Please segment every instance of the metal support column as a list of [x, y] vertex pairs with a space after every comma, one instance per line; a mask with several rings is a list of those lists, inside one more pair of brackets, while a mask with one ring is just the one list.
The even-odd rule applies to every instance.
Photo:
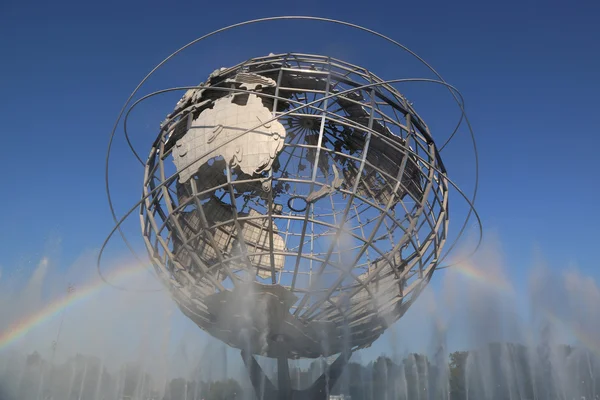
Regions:
[[289, 372], [288, 358], [283, 356], [278, 357], [278, 381], [279, 387], [275, 388], [273, 384], [266, 376], [264, 372], [253, 356], [242, 351], [242, 357], [247, 368], [257, 397], [260, 400], [327, 400], [327, 396], [331, 391], [340, 377], [350, 357], [350, 353], [342, 353], [338, 357], [327, 369], [309, 388], [302, 390], [296, 390], [292, 388]]

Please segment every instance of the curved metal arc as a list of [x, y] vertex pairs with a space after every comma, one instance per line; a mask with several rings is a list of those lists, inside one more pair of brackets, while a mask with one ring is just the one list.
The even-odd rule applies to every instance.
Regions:
[[[463, 110], [461, 116], [467, 120], [463, 105], [464, 99], [461, 93], [454, 87], [444, 82], [422, 78], [405, 78], [400, 80], [375, 82], [369, 85], [362, 86], [355, 89], [360, 89], [371, 86], [375, 87], [382, 86], [392, 83], [415, 82], [421, 81], [441, 84], [445, 86], [451, 91], [455, 92], [460, 100], [459, 107]], [[148, 94], [137, 100], [129, 109], [125, 117], [126, 122], [129, 115], [135, 107], [148, 98], [159, 94], [177, 90], [187, 90], [201, 88], [203, 87], [198, 85], [165, 89]], [[252, 93], [248, 90], [222, 87], [211, 87], [206, 89], [221, 91], [244, 93]], [[315, 102], [305, 103], [293, 100], [288, 101], [301, 105], [294, 110], [290, 110], [290, 114], [305, 108], [312, 109]], [[469, 214], [464, 225], [461, 229], [457, 237], [451, 246], [446, 252], [442, 259], [446, 257], [455, 246], [462, 235], [467, 223], [469, 219]], [[284, 99], [279, 96], [262, 93], [261, 97], [271, 98], [275, 100]], [[474, 144], [476, 156], [476, 164], [478, 165], [478, 156], [473, 132], [471, 128], [470, 131]], [[350, 91], [350, 89], [333, 95], [335, 97]], [[421, 161], [426, 162], [422, 157], [416, 155]], [[285, 113], [277, 117], [286, 116], [289, 113]], [[478, 167], [476, 168], [477, 180], [478, 178]], [[317, 108], [318, 110], [326, 112], [328, 111]], [[267, 121], [271, 123], [275, 118]], [[323, 102], [323, 99], [318, 100]], [[470, 257], [476, 250], [474, 250]], [[472, 203], [474, 204], [473, 198]]]
[[[153, 68], [141, 81], [127, 99], [120, 112], [111, 133], [106, 160], [105, 176], [107, 197], [108, 197], [109, 205], [114, 222], [117, 222], [115, 213], [110, 194], [108, 170], [110, 151], [115, 132], [124, 112], [131, 100], [147, 80], [159, 69], [171, 59], [184, 50], [205, 39], [228, 30], [247, 25], [264, 22], [282, 20], [301, 20], [316, 21], [332, 23], [357, 29], [366, 32], [383, 39], [397, 46], [414, 57], [424, 65], [442, 81], [445, 82], [441, 75], [429, 64], [422, 58], [407, 47], [383, 34], [360, 25], [339, 20], [321, 17], [305, 16], [275, 16], [250, 20], [230, 25], [216, 30], [200, 37], [183, 46], [168, 56]], [[138, 159], [140, 159], [128, 138], [126, 139], [131, 149]], [[460, 121], [450, 138], [452, 138], [460, 125]], [[121, 230], [119, 231], [127, 244], [127, 242]], [[453, 94], [454, 99], [458, 102], [457, 97]], [[461, 114], [461, 121], [463, 116]]]
[[[121, 219], [115, 227], [111, 231], [105, 240], [98, 255], [97, 264], [98, 272], [102, 280], [109, 285], [121, 290], [129, 290], [127, 289], [116, 286], [106, 280], [102, 274], [100, 266], [103, 252], [106, 246], [118, 228], [132, 212], [136, 210], [145, 200], [147, 197], [151, 196], [153, 192], [159, 191], [168, 181], [168, 180], [159, 185], [147, 195], [135, 204]], [[471, 204], [469, 199], [466, 195], [449, 177], [445, 179], [455, 188], [468, 204], [472, 207], [474, 215], [478, 221], [478, 224], [481, 231], [481, 223], [480, 218], [477, 212]], [[481, 242], [481, 237], [480, 239], [477, 247], [479, 247]], [[148, 290], [140, 290], [143, 292], [150, 291]]]
[[[172, 174], [168, 179], [161, 183], [153, 190], [146, 195], [131, 208], [120, 220], [116, 219], [116, 214], [113, 214], [116, 224], [102, 245], [97, 262], [97, 270], [102, 280], [109, 285], [122, 290], [128, 290], [109, 283], [101, 273], [101, 258], [104, 250], [113, 234], [118, 230], [128, 246], [130, 250], [136, 257], [141, 262], [127, 241], [120, 227], [127, 217], [153, 193], [172, 181], [176, 174]], [[406, 78], [402, 79], [397, 79], [368, 84], [362, 86], [326, 96], [327, 98], [336, 97], [352, 91], [360, 90], [385, 84], [407, 82], [426, 82], [440, 84], [447, 87], [452, 90], [458, 92], [458, 90], [451, 85], [445, 82], [426, 78]], [[470, 215], [474, 212], [477, 217], [480, 230], [480, 236], [479, 241], [473, 253], [479, 248], [482, 238], [482, 227], [480, 218], [474, 209], [473, 201], [468, 198], [448, 177], [447, 179], [459, 192], [463, 196], [470, 206], [470, 210], [467, 218], [464, 223], [462, 228], [457, 237], [454, 246], [464, 231], [469, 219]], [[288, 111], [256, 126], [247, 130], [234, 138], [239, 137], [265, 124], [273, 121], [281, 117], [310, 106], [313, 104], [325, 100], [322, 98], [305, 104]], [[187, 90], [198, 86], [191, 87], [182, 87], [165, 89], [143, 96], [146, 98], [159, 94], [177, 90]], [[106, 175], [108, 179], [108, 164], [110, 152], [110, 145], [114, 136], [114, 130], [113, 130], [107, 156]], [[248, 92], [248, 90], [224, 88], [215, 88], [213, 89], [222, 90]], [[107, 193], [112, 210], [115, 211], [110, 200], [110, 193], [107, 180]], [[193, 159], [184, 169], [189, 167], [197, 161]], [[147, 292], [147, 290], [142, 290], [139, 292]], [[469, 127], [472, 132], [470, 124]], [[465, 118], [468, 122], [466, 115]], [[464, 109], [462, 108], [464, 114]]]
[[[171, 59], [188, 48], [199, 42], [217, 34], [233, 29], [248, 25], [264, 22], [284, 20], [295, 20], [314, 21], [337, 24], [363, 31], [385, 40], [397, 46], [411, 55], [428, 68], [436, 77], [445, 82], [442, 76], [428, 63], [424, 59], [404, 45], [397, 41], [385, 35], [373, 30], [354, 23], [323, 17], [302, 16], [278, 16], [274, 17], [267, 17], [250, 20], [230, 25], [216, 30], [202, 36], [186, 44], [168, 56], [153, 68], [136, 87], [127, 100], [122, 109], [116, 123], [117, 126], [127, 105], [145, 82], [159, 69]], [[462, 114], [457, 125], [444, 146], [453, 138], [462, 122], [463, 115]], [[127, 136], [127, 141], [130, 148], [138, 160], [140, 159]], [[113, 134], [116, 129], [116, 125], [113, 130]], [[458, 101], [453, 93], [454, 99]]]
[[[125, 117], [125, 124], [127, 121], [128, 117], [134, 108], [140, 103], [144, 100], [154, 95], [159, 93], [163, 93], [171, 90], [167, 88], [167, 90], [155, 92], [145, 96], [137, 100], [129, 109]], [[246, 90], [228, 88], [216, 87], [211, 87], [210, 89], [225, 91], [247, 92], [251, 92]], [[297, 103], [303, 106], [302, 108], [306, 107], [313, 108], [309, 105], [315, 102], [307, 103], [309, 104], [294, 101], [290, 99], [293, 103]], [[281, 97], [265, 94], [263, 94], [263, 97], [273, 98], [277, 100]], [[377, 86], [382, 86], [389, 85], [384, 82], [377, 82], [372, 85]], [[455, 90], [462, 101], [463, 101], [462, 95], [454, 87], [449, 90]], [[189, 87], [187, 88], [191, 89], [203, 87], [198, 85], [199, 86]], [[327, 114], [328, 112], [319, 108], [318, 110], [323, 111]], [[125, 128], [125, 133], [127, 137], [126, 126]], [[136, 157], [141, 160], [137, 154], [136, 152]], [[324, 99], [320, 99], [321, 103]], [[410, 108], [408, 111], [410, 112]]]
[[[366, 87], [372, 87], [381, 86], [389, 82], [397, 83], [412, 82], [424, 82], [441, 84], [448, 87], [452, 90], [457, 91], [457, 95], [462, 99], [462, 96], [458, 90], [444, 82], [422, 78], [404, 78], [395, 80], [378, 82], [354, 88], [360, 90]], [[291, 102], [299, 105], [299, 107], [295, 108], [273, 118], [265, 123], [271, 122], [277, 119], [288, 115], [292, 115], [297, 111], [306, 108], [310, 109], [314, 108], [313, 104], [318, 101], [322, 101], [323, 99], [307, 103], [290, 100]], [[155, 95], [176, 90], [182, 90], [198, 88], [199, 86], [180, 87], [165, 89], [148, 94], [134, 103], [131, 107], [134, 107], [144, 100]], [[231, 88], [216, 87], [211, 88], [218, 91], [225, 91], [243, 93], [252, 93], [248, 90]], [[412, 152], [412, 156], [431, 167], [430, 162], [416, 153]], [[342, 118], [341, 123], [356, 127], [353, 121]], [[266, 98], [281, 99], [281, 97], [263, 93], [261, 96]], [[334, 94], [327, 97], [337, 97], [353, 90], [349, 89], [342, 92]], [[234, 138], [229, 141], [234, 140], [249, 132], [250, 130], [246, 130]], [[379, 134], [367, 127], [361, 126], [359, 128]], [[317, 108], [321, 112], [329, 113], [328, 111]], [[438, 169], [436, 171], [443, 174], [444, 170]], [[251, 130], [258, 128], [263, 125], [258, 125]], [[175, 178], [173, 174], [169, 179]], [[390, 176], [391, 180], [396, 178]], [[385, 174], [382, 170], [379, 172]], [[339, 117], [336, 113], [334, 116]], [[385, 141], [385, 137], [381, 138]], [[374, 165], [370, 167], [376, 168]], [[184, 168], [188, 168], [189, 165]]]
[[[403, 79], [391, 81], [387, 81], [390, 82], [413, 81], [428, 81], [449, 86], [449, 85], [442, 82], [436, 81], [435, 80], [423, 79], [417, 78], [419, 79]], [[145, 96], [146, 98], [157, 94], [175, 90], [183, 90], [189, 88], [187, 87], [183, 88], [174, 88], [162, 90], [149, 95]], [[305, 104], [303, 103], [298, 109], [304, 108], [310, 106], [311, 104], [312, 103]], [[386, 83], [384, 82], [380, 82], [370, 85], [364, 85], [367, 86], [375, 86], [380, 85]], [[168, 179], [163, 183], [170, 183], [170, 182], [174, 177], [174, 175]], [[344, 93], [344, 92], [340, 93], [339, 93], [331, 95], [331, 97], [337, 96]], [[102, 276], [100, 270], [99, 273], [103, 279], [104, 281], [108, 283]], [[192, 165], [195, 162], [191, 162], [186, 168]], [[221, 88], [217, 88], [218, 90], [223, 89], [229, 90], [231, 89]], [[289, 113], [296, 111], [297, 109], [295, 110], [291, 110], [287, 113]], [[248, 131], [241, 134], [240, 135], [244, 134], [252, 130], [252, 129], [248, 130]], [[480, 232], [481, 230], [481, 225], [479, 220]], [[480, 233], [480, 243], [481, 241], [481, 234], [483, 233]], [[112, 231], [110, 236], [115, 233]], [[245, 90], [237, 90], [240, 91], [245, 92]], [[122, 218], [124, 219], [128, 216], [127, 215]], [[102, 250], [102, 252], [105, 246], [104, 244]], [[464, 195], [461, 191], [462, 196], [464, 197]], [[473, 205], [469, 202], [472, 208]], [[160, 187], [160, 186], [156, 188], [157, 189], [161, 188]], [[278, 118], [273, 118], [272, 120], [279, 118], [277, 117]], [[133, 208], [137, 208], [137, 204], [136, 206]], [[459, 190], [458, 187], [454, 186]], [[281, 115], [285, 115], [286, 113], [285, 113]], [[465, 197], [467, 201], [469, 200]], [[465, 221], [465, 225], [466, 223], [468, 221]], [[478, 249], [479, 245], [479, 243], [477, 247]], [[190, 88], [194, 88], [196, 87], [192, 87]], [[122, 289], [124, 288], [120, 288], [118, 289]], [[455, 90], [457, 89], [452, 88]]]

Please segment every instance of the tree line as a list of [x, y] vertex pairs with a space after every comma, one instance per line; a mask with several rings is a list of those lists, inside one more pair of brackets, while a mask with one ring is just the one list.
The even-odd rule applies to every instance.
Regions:
[[[508, 343], [494, 343], [476, 350], [454, 352], [433, 362], [424, 354], [409, 354], [401, 359], [394, 359], [383, 355], [366, 364], [350, 362], [331, 394], [344, 394], [355, 400], [466, 400], [470, 399], [511, 400], [600, 400], [600, 356], [588, 350], [574, 347], [541, 345], [532, 347]], [[235, 400], [252, 400], [256, 398], [248, 380], [227, 379], [212, 381], [178, 378], [158, 382], [139, 365], [128, 364], [110, 373], [98, 357], [78, 355], [58, 365], [48, 362], [35, 352], [23, 359], [16, 356], [7, 361], [4, 371], [0, 371], [0, 400]], [[325, 360], [315, 360], [306, 369], [292, 368], [290, 372], [293, 387], [306, 388], [325, 370]], [[201, 376], [200, 370], [191, 376]]]

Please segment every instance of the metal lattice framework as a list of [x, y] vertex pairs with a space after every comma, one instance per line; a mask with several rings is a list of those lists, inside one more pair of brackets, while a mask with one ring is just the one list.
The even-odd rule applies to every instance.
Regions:
[[[97, 263], [98, 274], [108, 284], [120, 290], [133, 290], [112, 284], [102, 275], [101, 258], [112, 236], [118, 232], [135, 257], [143, 264], [121, 227], [125, 220], [139, 209], [143, 236], [155, 272], [182, 310], [197, 325], [223, 341], [242, 350], [242, 356], [259, 399], [326, 399], [353, 351], [371, 344], [389, 325], [400, 318], [430, 280], [434, 270], [457, 264], [442, 264], [475, 216], [480, 236], [473, 252], [481, 245], [482, 225], [474, 206], [478, 188], [478, 156], [474, 133], [466, 115], [461, 94], [421, 57], [394, 39], [359, 25], [333, 19], [305, 16], [281, 16], [256, 19], [223, 27], [191, 41], [161, 61], [134, 89], [122, 109], [110, 135], [105, 172], [107, 198], [115, 225], [101, 247]], [[383, 80], [364, 68], [325, 56], [289, 53], [251, 59], [233, 67], [217, 70], [202, 85], [163, 89], [132, 100], [152, 75], [176, 55], [208, 38], [249, 25], [291, 20], [332, 24], [367, 33], [411, 55], [436, 77]], [[461, 119], [441, 147], [435, 144], [426, 124], [394, 86], [409, 81], [445, 86], [460, 109]], [[119, 218], [114, 207], [109, 184], [110, 157], [116, 132], [121, 120], [126, 141], [137, 160], [146, 168], [142, 199]], [[127, 133], [127, 121], [134, 108], [151, 97], [185, 89], [186, 93], [164, 122], [145, 161], [134, 148]], [[452, 141], [464, 121], [467, 125], [473, 147], [475, 168], [473, 193], [469, 197], [448, 177], [439, 153]], [[289, 374], [288, 358], [328, 356], [340, 354], [307, 389], [292, 388]], [[469, 209], [453, 241], [444, 247], [448, 231], [448, 197], [451, 189], [465, 200]], [[277, 386], [268, 379], [252, 354], [277, 358]]]
[[[439, 260], [446, 237], [448, 222], [448, 184], [445, 170], [426, 124], [399, 91], [366, 69], [329, 57], [290, 53], [252, 59], [230, 68], [218, 70], [204, 83], [187, 92], [163, 124], [146, 163], [142, 217], [143, 234], [156, 271], [170, 289], [185, 313], [204, 329], [233, 346], [259, 354], [274, 355], [273, 344], [279, 337], [288, 342], [289, 357], [315, 357], [370, 345], [390, 324], [400, 318], [429, 280]], [[262, 298], [269, 292], [282, 306], [265, 305], [269, 318], [243, 319], [253, 311], [243, 307], [248, 300]], [[259, 109], [268, 110], [269, 120], [254, 115]], [[268, 151], [269, 143], [278, 141], [275, 151]], [[245, 339], [238, 332], [250, 332]]]

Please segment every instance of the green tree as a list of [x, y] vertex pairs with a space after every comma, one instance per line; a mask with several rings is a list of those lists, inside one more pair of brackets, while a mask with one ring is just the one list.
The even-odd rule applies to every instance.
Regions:
[[217, 381], [210, 384], [208, 392], [204, 400], [236, 400], [242, 398], [242, 390], [238, 382], [233, 379], [229, 379], [224, 381]]
[[451, 400], [461, 400], [466, 399], [466, 364], [469, 353], [465, 351], [458, 351], [450, 354], [450, 396]]

